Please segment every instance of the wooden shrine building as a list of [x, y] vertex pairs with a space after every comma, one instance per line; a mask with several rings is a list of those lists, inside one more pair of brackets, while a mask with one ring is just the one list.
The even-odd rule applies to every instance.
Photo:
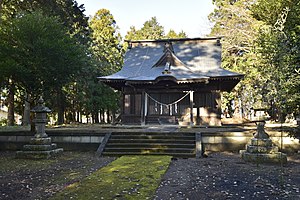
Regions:
[[170, 123], [186, 125], [221, 125], [221, 112], [220, 91], [231, 91], [244, 75], [222, 69], [221, 66], [221, 47], [220, 38], [186, 38], [181, 39], [146, 40], [140, 41], [127, 41], [129, 46], [128, 50], [126, 53], [122, 69], [118, 72], [109, 76], [99, 77], [100, 80], [111, 87], [122, 92], [122, 98], [121, 119], [123, 124], [135, 124]]

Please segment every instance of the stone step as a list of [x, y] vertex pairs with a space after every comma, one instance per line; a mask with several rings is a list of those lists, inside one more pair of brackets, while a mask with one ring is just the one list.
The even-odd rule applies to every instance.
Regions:
[[193, 153], [175, 153], [159, 152], [103, 152], [103, 155], [106, 156], [116, 156], [133, 155], [167, 155], [175, 157], [179, 157], [188, 158], [195, 157], [195, 154]]
[[191, 133], [185, 134], [186, 133], [168, 132], [116, 132], [111, 134], [111, 135], [103, 150], [102, 155], [116, 156], [127, 155], [171, 155], [177, 157], [195, 157], [195, 134]]
[[109, 143], [172, 143], [189, 144], [194, 144], [195, 142], [195, 140], [186, 140], [176, 139], [144, 139], [114, 139], [113, 138], [109, 140]]
[[105, 147], [105, 152], [141, 152], [139, 153], [147, 152], [152, 153], [156, 152], [165, 153], [195, 153], [195, 149], [189, 148], [171, 148], [165, 147], [167, 148], [160, 147], [148, 148], [142, 147], [138, 148], [133, 147], [115, 148], [107, 147], [106, 149]]
[[189, 136], [173, 135], [169, 136], [165, 135], [112, 135], [111, 138], [114, 139], [171, 139], [175, 140], [179, 139], [184, 140], [194, 140], [195, 136]]
[[130, 146], [131, 147], [146, 147], [144, 148], [151, 147], [158, 147], [178, 148], [195, 148], [195, 143], [188, 144], [178, 143], [109, 143], [105, 146], [108, 147], [123, 147], [125, 148]]
[[154, 136], [158, 136], [158, 135], [171, 137], [172, 136], [193, 136], [196, 134], [192, 133], [176, 132], [172, 133], [168, 132], [112, 132], [111, 134], [112, 136], [117, 135], [121, 135], [128, 136], [133, 135], [142, 136], [140, 135], [147, 136], [151, 135]]

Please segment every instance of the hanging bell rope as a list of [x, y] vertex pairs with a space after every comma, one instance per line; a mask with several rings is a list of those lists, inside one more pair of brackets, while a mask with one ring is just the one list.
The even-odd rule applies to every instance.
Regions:
[[166, 106], [168, 107], [172, 105], [176, 105], [176, 109], [177, 107], [177, 105], [176, 104], [183, 100], [183, 99], [191, 93], [191, 91], [188, 92], [183, 96], [177, 100], [168, 104], [161, 102], [157, 100], [147, 93], [146, 94], [148, 97], [156, 103], [161, 105]]

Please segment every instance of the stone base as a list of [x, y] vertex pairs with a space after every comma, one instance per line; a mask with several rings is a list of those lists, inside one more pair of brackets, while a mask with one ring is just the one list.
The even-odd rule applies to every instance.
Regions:
[[256, 138], [252, 138], [251, 140], [251, 144], [249, 145], [258, 146], [267, 146], [265, 147], [269, 146], [272, 146], [272, 140], [268, 138], [266, 139]]
[[31, 138], [30, 143], [32, 145], [50, 145], [52, 141], [50, 137], [46, 137], [44, 138]]
[[248, 162], [259, 163], [281, 163], [286, 164], [287, 162], [287, 155], [283, 153], [279, 152], [266, 154], [264, 153], [250, 153], [245, 150], [240, 150], [240, 154], [243, 160]]
[[23, 151], [17, 151], [16, 154], [16, 158], [27, 159], [48, 159], [48, 158], [56, 156], [62, 153], [63, 151], [63, 149], [61, 148], [57, 148], [57, 145], [53, 143], [51, 143], [51, 138], [49, 137], [45, 137], [47, 138], [31, 138], [30, 144], [26, 145], [23, 146]]
[[246, 145], [246, 151], [250, 153], [256, 153], [254, 154], [258, 153], [269, 154], [277, 153], [279, 150], [280, 149], [276, 146], [260, 146], [250, 145]]
[[16, 158], [25, 159], [48, 159], [52, 157], [54, 157], [60, 155], [63, 151], [62, 147], [57, 149], [46, 151], [17, 151], [16, 154]]
[[24, 151], [49, 151], [57, 148], [57, 145], [54, 143], [50, 144], [44, 145], [24, 145], [23, 148]]

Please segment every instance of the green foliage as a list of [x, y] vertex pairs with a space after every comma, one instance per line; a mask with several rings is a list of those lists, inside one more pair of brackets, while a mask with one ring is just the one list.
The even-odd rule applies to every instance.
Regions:
[[114, 16], [110, 14], [110, 10], [102, 9], [98, 11], [93, 17], [90, 22], [90, 27], [92, 31], [92, 52], [95, 58], [99, 65], [98, 71], [100, 70], [101, 75], [108, 75], [118, 71], [121, 67], [123, 62], [122, 55], [123, 57], [123, 51], [120, 44], [121, 42], [121, 36], [116, 25], [116, 23], [113, 17]]
[[[68, 104], [65, 101], [63, 88], [65, 84], [69, 84], [74, 78], [84, 64], [86, 57], [84, 47], [77, 43], [86, 45], [89, 40], [89, 35], [88, 18], [83, 15], [84, 9], [82, 5], [79, 6], [75, 0], [51, 0], [47, 1], [39, 0], [28, 1], [6, 0], [0, 1], [0, 20], [2, 32], [9, 39], [1, 45], [2, 50], [7, 50], [4, 56], [8, 54], [1, 62], [1, 70], [0, 74], [1, 80], [0, 87], [4, 89], [10, 87], [8, 80], [12, 81], [17, 89], [11, 88], [11, 90], [17, 91], [21, 96], [17, 98], [22, 100], [18, 107], [22, 107], [26, 96], [43, 94], [49, 106], [55, 111], [60, 111], [59, 119], [62, 118], [64, 110]], [[28, 13], [40, 13], [40, 20], [36, 18], [34, 23], [23, 21], [30, 26], [26, 29], [25, 25], [19, 24], [27, 34], [23, 35], [16, 27], [18, 34], [15, 35], [12, 24], [26, 16], [29, 21]], [[54, 23], [47, 24], [47, 19], [54, 19], [60, 25], [59, 29], [49, 27]], [[25, 46], [22, 48], [14, 48], [14, 42]], [[10, 25], [11, 31], [10, 33], [3, 30]], [[9, 100], [8, 105], [10, 109], [14, 103]], [[35, 97], [29, 99], [33, 105]], [[3, 42], [4, 38], [2, 33], [0, 40]], [[60, 38], [63, 34], [65, 39]], [[36, 26], [35, 22], [40, 25]], [[67, 70], [74, 70], [71, 72]]]
[[[255, 49], [254, 41], [258, 34], [258, 31], [261, 23], [252, 17], [252, 13], [250, 9], [251, 5], [251, 2], [244, 0], [232, 1], [234, 0], [215, 0], [214, 3], [216, 7], [215, 11], [209, 15], [209, 19], [216, 24], [212, 27], [211, 35], [219, 35], [223, 36], [222, 45], [222, 67], [240, 73], [245, 74], [245, 78], [241, 82], [231, 93], [231, 95], [225, 94], [224, 99], [228, 102], [235, 101], [236, 106], [238, 103], [238, 99], [242, 100], [242, 105], [245, 115], [246, 116], [250, 114], [250, 111], [253, 106], [253, 102], [260, 102], [259, 104], [263, 103], [261, 99], [258, 98], [258, 86], [260, 87], [262, 78], [257, 71], [257, 66], [259, 65], [259, 61]], [[226, 103], [223, 108], [230, 110], [230, 103]]]
[[171, 28], [165, 37], [166, 38], [172, 38], [170, 39], [177, 38], [187, 38], [187, 34], [186, 36], [185, 32], [182, 31], [178, 34], [172, 29]]
[[[277, 1], [279, 9], [279, 16], [274, 13], [270, 13], [264, 12], [269, 5], [269, 3], [265, 1], [258, 1], [258, 3], [255, 7], [255, 9], [259, 14], [260, 19], [265, 22], [265, 26], [261, 29], [260, 33], [261, 33], [257, 43], [262, 58], [263, 68], [260, 72], [268, 74], [271, 78], [269, 82], [272, 87], [270, 89], [268, 93], [272, 95], [274, 104], [283, 116], [289, 113], [294, 113], [296, 116], [300, 114], [300, 79], [299, 62], [300, 58], [299, 35], [300, 18], [298, 14], [300, 9], [300, 3], [292, 1]], [[269, 22], [273, 18], [277, 20]]]
[[56, 17], [49, 17], [45, 16], [40, 12], [34, 12], [30, 14], [26, 13], [21, 13], [8, 23], [3, 22], [0, 32], [0, 55], [4, 58], [0, 62], [0, 72], [4, 77], [13, 79], [19, 87], [34, 97], [42, 94], [46, 95], [46, 99], [54, 98], [56, 103], [53, 108], [64, 102], [57, 100], [62, 87], [74, 79], [74, 78], [85, 64], [85, 51], [82, 45], [79, 44], [75, 38], [70, 37], [67, 30], [59, 21]]
[[21, 12], [27, 12], [42, 11], [43, 14], [49, 16], [54, 16], [59, 18], [64, 25], [68, 30], [69, 34], [75, 37], [82, 43], [86, 43], [88, 40], [89, 31], [88, 26], [88, 18], [83, 14], [84, 10], [83, 5], [78, 5], [76, 0], [46, 0], [48, 1], [40, 0], [32, 0], [28, 1], [24, 0], [23, 1], [17, 0], [1, 0], [2, 13], [0, 11], [1, 19], [5, 21], [9, 21], [10, 19], [14, 18]]
[[6, 126], [7, 124], [7, 119], [1, 118], [0, 119], [0, 126]]
[[292, 0], [288, 0], [284, 1], [280, 0], [258, 0], [252, 7], [253, 15], [257, 20], [265, 22], [268, 25], [273, 25], [277, 22], [278, 18], [282, 13], [283, 8], [292, 2]]
[[77, 110], [81, 110], [85, 115], [92, 115], [93, 119], [96, 122], [100, 121], [95, 119], [100, 111], [109, 110], [115, 112], [119, 107], [119, 93], [114, 91], [106, 85], [99, 83], [97, 79], [98, 76], [110, 75], [120, 70], [123, 62], [123, 57], [124, 51], [121, 45], [121, 37], [114, 19], [109, 10], [101, 9], [92, 17], [89, 24], [92, 33], [91, 36], [91, 46], [89, 50], [90, 58], [89, 62], [82, 72], [82, 76], [78, 77], [75, 88], [76, 88], [75, 101], [78, 101], [78, 106]]
[[[255, 2], [243, 0], [213, 0], [216, 7], [215, 11], [210, 15], [210, 20], [215, 23], [211, 34], [224, 36], [223, 43], [223, 58], [222, 63], [223, 67], [235, 71], [245, 74], [245, 78], [235, 89], [232, 93], [233, 95], [227, 95], [227, 101], [241, 99], [246, 116], [252, 108], [270, 108], [269, 113], [274, 119], [278, 117], [279, 111], [282, 112], [282, 116], [288, 113], [299, 114], [299, 70], [299, 33], [299, 2], [291, 1], [259, 0]], [[285, 7], [291, 9], [288, 13], [284, 14]]]
[[119, 197], [123, 199], [152, 199], [163, 175], [166, 171], [172, 158], [168, 156], [123, 156], [102, 169], [100, 169], [79, 183], [78, 181], [66, 187], [62, 192], [56, 194], [52, 199], [67, 199], [71, 198], [76, 199], [113, 199]]
[[152, 17], [152, 18], [144, 23], [142, 28], [138, 30], [133, 26], [130, 27], [130, 29], [125, 37], [126, 40], [153, 40], [157, 39], [176, 38], [185, 38], [188, 36], [184, 33], [186, 32], [181, 31], [178, 35], [174, 30], [170, 29], [168, 33], [165, 35], [164, 27], [159, 24], [156, 17]]
[[164, 35], [164, 28], [158, 22], [156, 17], [152, 17], [152, 18], [144, 23], [142, 28], [140, 30], [136, 30], [135, 27], [131, 27], [130, 30], [125, 37], [126, 40], [134, 40], [147, 39], [151, 40], [152, 39], [162, 39]]

